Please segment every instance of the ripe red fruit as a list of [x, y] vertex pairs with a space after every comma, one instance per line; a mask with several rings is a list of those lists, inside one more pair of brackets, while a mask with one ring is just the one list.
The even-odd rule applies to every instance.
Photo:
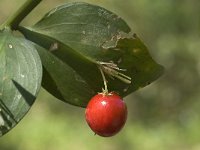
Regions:
[[127, 108], [125, 103], [120, 96], [115, 93], [111, 93], [105, 94], [101, 93], [96, 95], [90, 100], [90, 101], [87, 106], [85, 114], [86, 120], [91, 129], [97, 134], [101, 136], [106, 137], [112, 136], [119, 132], [121, 130], [125, 123], [127, 118]]

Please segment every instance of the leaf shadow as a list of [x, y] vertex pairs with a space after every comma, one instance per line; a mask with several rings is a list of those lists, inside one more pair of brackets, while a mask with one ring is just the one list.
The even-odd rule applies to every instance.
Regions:
[[28, 105], [31, 106], [34, 102], [34, 101], [36, 98], [33, 94], [28, 91], [22, 86], [17, 82], [14, 80], [12, 80], [13, 83], [18, 90], [19, 92], [22, 96]]
[[8, 131], [12, 126], [14, 121], [16, 124], [17, 122], [14, 117], [12, 113], [9, 109], [5, 104], [3, 101], [3, 100], [0, 99], [0, 117], [6, 122], [2, 122], [4, 123], [0, 125], [0, 136], [8, 132]]
[[[0, 136], [1, 136], [8, 132], [13, 126], [14, 125], [18, 123], [18, 120], [17, 122], [16, 118], [5, 103], [1, 98], [0, 100], [0, 116], [3, 120], [2, 124], [0, 124]], [[28, 91], [22, 86], [17, 82], [14, 80], [12, 80], [12, 81], [14, 85], [22, 96], [28, 105], [31, 106], [33, 103], [36, 97]]]
[[4, 103], [0, 98], [0, 106], [2, 110], [0, 111], [6, 112], [4, 113], [1, 112], [1, 114], [4, 120], [6, 120], [10, 126], [11, 121], [10, 123], [6, 118], [7, 118], [5, 114], [6, 113], [13, 119], [13, 121], [17, 122], [14, 117], [14, 116], [9, 109]]

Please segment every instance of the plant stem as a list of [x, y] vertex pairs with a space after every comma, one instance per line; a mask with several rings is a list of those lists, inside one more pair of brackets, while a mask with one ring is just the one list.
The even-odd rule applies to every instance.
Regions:
[[17, 12], [12, 15], [14, 16], [12, 16], [5, 21], [5, 23], [0, 26], [0, 30], [1, 30], [6, 27], [10, 27], [12, 30], [16, 30], [18, 27], [18, 26], [23, 19], [42, 1], [43, 0], [27, 0], [17, 11]]
[[103, 71], [101, 67], [99, 67], [99, 69], [101, 73], [103, 80], [104, 84], [104, 88], [105, 88], [103, 91], [104, 94], [108, 94], [107, 80], [106, 79]]

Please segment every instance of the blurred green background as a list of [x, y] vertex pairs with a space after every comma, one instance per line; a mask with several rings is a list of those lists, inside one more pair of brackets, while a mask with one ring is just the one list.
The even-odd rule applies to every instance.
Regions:
[[[156, 0], [152, 1], [148, 0], [83, 0], [86, 2], [96, 4], [106, 8], [124, 18], [133, 30], [147, 45], [153, 58], [159, 63], [165, 66], [165, 74], [157, 81], [125, 98], [129, 112], [127, 123], [121, 132], [115, 136], [110, 138], [102, 138], [94, 135], [87, 125], [84, 118], [84, 109], [69, 105], [57, 100], [42, 89], [37, 100], [25, 118], [12, 130], [7, 134], [0, 138], [0, 150], [64, 150], [68, 149], [73, 150], [79, 149], [84, 150], [93, 150], [93, 149], [106, 150], [167, 150], [171, 149], [176, 150], [200, 150], [200, 0]], [[32, 25], [44, 15], [48, 11], [56, 6], [69, 1], [70, 0], [45, 0], [24, 20], [22, 24], [27, 25]], [[16, 10], [26, 0], [0, 0], [0, 24], [10, 15], [13, 14]]]

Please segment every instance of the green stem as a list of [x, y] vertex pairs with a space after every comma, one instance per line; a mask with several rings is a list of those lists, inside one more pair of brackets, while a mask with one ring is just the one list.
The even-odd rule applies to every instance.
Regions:
[[18, 27], [18, 26], [23, 19], [42, 1], [43, 0], [27, 0], [18, 10], [15, 14], [6, 20], [5, 23], [0, 26], [0, 30], [1, 30], [6, 27], [10, 27], [12, 30], [16, 30]]
[[103, 80], [104, 84], [104, 88], [105, 88], [103, 91], [103, 93], [107, 95], [108, 93], [107, 81], [105, 77], [104, 73], [101, 67], [99, 67], [99, 69], [101, 73]]

